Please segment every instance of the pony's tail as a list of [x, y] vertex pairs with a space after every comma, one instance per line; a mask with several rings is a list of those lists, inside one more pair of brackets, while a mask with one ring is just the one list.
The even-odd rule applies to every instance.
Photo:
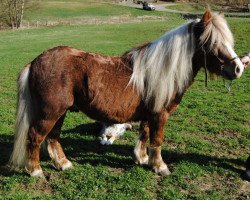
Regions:
[[25, 166], [28, 154], [27, 148], [28, 140], [28, 133], [31, 121], [33, 116], [32, 109], [32, 105], [29, 86], [29, 81], [30, 65], [27, 65], [21, 72], [18, 81], [18, 97], [16, 115], [17, 115], [16, 120], [15, 132], [14, 145], [12, 154], [10, 158], [9, 164], [13, 170], [14, 169], [20, 168]]

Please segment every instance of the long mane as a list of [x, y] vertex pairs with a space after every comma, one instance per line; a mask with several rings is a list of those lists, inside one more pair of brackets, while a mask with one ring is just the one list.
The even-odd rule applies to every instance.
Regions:
[[192, 60], [195, 50], [195, 43], [194, 34], [192, 34], [192, 23], [188, 23], [177, 28], [165, 34], [157, 40], [150, 43], [139, 48], [132, 49], [128, 54], [131, 54], [133, 65], [133, 72], [129, 84], [133, 84], [136, 89], [142, 96], [148, 106], [152, 107], [153, 111], [157, 112], [161, 110], [163, 107], [168, 105], [175, 91], [176, 92], [181, 93], [185, 89], [189, 82], [192, 74]]

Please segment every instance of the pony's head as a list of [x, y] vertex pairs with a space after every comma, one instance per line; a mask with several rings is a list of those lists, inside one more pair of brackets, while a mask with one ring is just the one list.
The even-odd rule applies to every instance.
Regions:
[[209, 72], [214, 73], [223, 77], [227, 79], [232, 80], [241, 77], [242, 73], [243, 73], [244, 67], [242, 63], [237, 55], [234, 50], [234, 42], [232, 34], [222, 14], [218, 14], [214, 15], [208, 9], [204, 14], [201, 20], [194, 26], [194, 30], [198, 36], [199, 50], [201, 50], [204, 56], [204, 66]]

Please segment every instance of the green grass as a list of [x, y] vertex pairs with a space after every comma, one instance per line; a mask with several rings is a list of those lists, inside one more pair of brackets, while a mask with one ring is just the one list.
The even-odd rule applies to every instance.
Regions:
[[206, 8], [207, 6], [203, 4], [186, 4], [181, 3], [174, 5], [170, 5], [165, 8], [175, 10], [181, 11], [192, 12], [203, 12]]
[[24, 20], [32, 21], [41, 20], [39, 21], [54, 20], [77, 19], [87, 17], [100, 17], [125, 16], [129, 16], [134, 17], [138, 16], [149, 15], [168, 16], [170, 14], [163, 12], [150, 12], [140, 9], [132, 8], [125, 6], [120, 6], [112, 2], [114, 1], [100, 1], [80, 0], [71, 2], [67, 1], [55, 1], [45, 0], [40, 3], [36, 1], [31, 7], [33, 9], [27, 9], [24, 15]]
[[[42, 180], [31, 178], [23, 172], [9, 172], [5, 167], [12, 148], [16, 101], [16, 78], [23, 66], [28, 63], [44, 50], [54, 46], [63, 44], [90, 51], [112, 55], [119, 55], [133, 46], [155, 39], [172, 28], [185, 22], [179, 18], [172, 18], [167, 21], [130, 24], [104, 25], [63, 26], [15, 31], [6, 31], [0, 32], [0, 105], [0, 199], [221, 199], [249, 199], [250, 184], [242, 180], [240, 176], [244, 168], [244, 162], [250, 151], [249, 131], [250, 113], [250, 70], [248, 69], [241, 79], [234, 81], [232, 90], [229, 94], [223, 84], [222, 80], [209, 81], [208, 88], [204, 88], [204, 73], [202, 72], [196, 77], [196, 81], [184, 97], [178, 110], [174, 113], [165, 129], [166, 140], [163, 145], [163, 158], [168, 163], [173, 175], [163, 178], [156, 175], [148, 168], [135, 165], [132, 158], [137, 131], [136, 124], [133, 130], [128, 132], [112, 146], [101, 146], [97, 139], [99, 127], [93, 120], [80, 113], [68, 113], [63, 127], [62, 142], [66, 154], [75, 166], [72, 170], [61, 172], [54, 170], [51, 166], [51, 162], [45, 154], [42, 159], [42, 166], [48, 180]], [[229, 23], [235, 36], [236, 50], [240, 56], [249, 51], [250, 40], [248, 36], [250, 19], [243, 19], [231, 18]]]

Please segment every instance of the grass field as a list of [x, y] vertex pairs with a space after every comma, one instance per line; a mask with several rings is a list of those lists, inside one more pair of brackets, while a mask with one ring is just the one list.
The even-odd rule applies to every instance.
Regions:
[[[224, 86], [222, 80], [209, 81], [208, 88], [204, 88], [204, 73], [200, 73], [196, 78], [196, 82], [185, 95], [179, 109], [174, 113], [165, 129], [166, 140], [163, 145], [163, 158], [168, 164], [172, 173], [169, 177], [162, 178], [156, 175], [148, 168], [134, 165], [132, 156], [138, 127], [135, 125], [133, 130], [128, 132], [111, 146], [101, 146], [97, 139], [99, 125], [81, 113], [68, 113], [63, 127], [62, 142], [66, 154], [73, 163], [75, 167], [68, 171], [60, 172], [53, 169], [47, 155], [43, 153], [42, 164], [47, 180], [32, 179], [23, 172], [9, 172], [5, 166], [9, 158], [12, 146], [15, 117], [16, 97], [16, 78], [23, 66], [28, 63], [44, 50], [62, 44], [90, 51], [117, 56], [132, 47], [157, 38], [166, 31], [185, 22], [179, 18], [171, 18], [167, 21], [110, 25], [59, 26], [47, 28], [0, 32], [0, 124], [0, 199], [219, 199], [250, 199], [250, 183], [243, 180], [240, 175], [244, 169], [244, 163], [250, 152], [250, 69], [246, 70], [242, 78], [233, 82], [232, 92], [228, 93]], [[228, 20], [235, 37], [236, 50], [239, 55], [243, 55], [249, 51], [250, 38], [246, 36], [250, 33], [250, 19], [232, 18]]]
[[124, 16], [124, 15], [133, 17], [147, 15], [167, 16], [170, 14], [163, 12], [150, 12], [140, 9], [136, 9], [124, 6], [120, 6], [113, 3], [116, 1], [109, 0], [105, 1], [97, 0], [93, 1], [89, 0], [75, 0], [71, 2], [63, 0], [53, 0], [55, 1], [47, 0], [41, 1], [31, 1], [30, 5], [31, 9], [28, 9], [24, 16], [24, 20], [32, 21], [41, 20], [39, 21], [52, 20], [56, 20], [77, 19], [87, 17], [101, 17]]

